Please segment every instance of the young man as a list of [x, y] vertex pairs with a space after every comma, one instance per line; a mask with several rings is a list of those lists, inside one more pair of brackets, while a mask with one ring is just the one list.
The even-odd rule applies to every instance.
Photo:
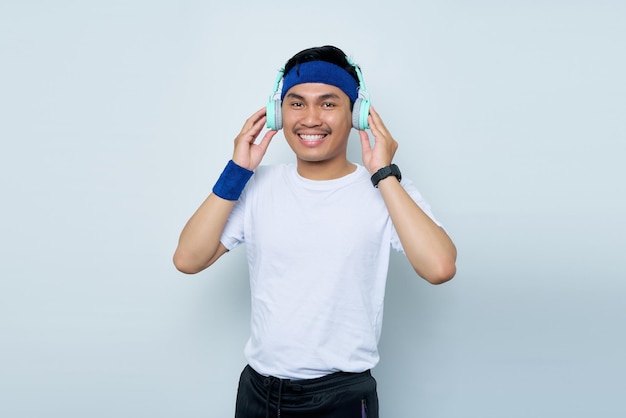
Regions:
[[[402, 179], [398, 168], [391, 162], [398, 146], [367, 98], [358, 69], [339, 48], [327, 46], [300, 51], [285, 64], [279, 100], [251, 115], [235, 140], [233, 155], [211, 193], [184, 227], [174, 257], [175, 266], [184, 273], [199, 273], [237, 245], [246, 243], [251, 289], [251, 336], [244, 350], [248, 363], [240, 378], [235, 417], [379, 417], [376, 383], [369, 371], [379, 360], [377, 345], [381, 333], [384, 291], [391, 248], [404, 252], [417, 274], [431, 283], [440, 284], [455, 276], [456, 246], [433, 217], [428, 206], [411, 182]], [[268, 146], [280, 127], [295, 156], [295, 164], [259, 166]], [[362, 149], [363, 166], [347, 160], [347, 143], [353, 124], [359, 132]], [[271, 128], [256, 142], [266, 123]], [[373, 146], [365, 129], [369, 127], [373, 136]]]

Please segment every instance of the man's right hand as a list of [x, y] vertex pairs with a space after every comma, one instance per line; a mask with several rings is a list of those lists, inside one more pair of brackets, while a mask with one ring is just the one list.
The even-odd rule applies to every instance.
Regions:
[[255, 143], [256, 139], [265, 125], [266, 121], [266, 108], [263, 107], [246, 120], [239, 134], [235, 139], [234, 143], [233, 162], [242, 167], [252, 171], [258, 167], [273, 137], [278, 132], [275, 130], [270, 130], [266, 132], [261, 141], [257, 144]]

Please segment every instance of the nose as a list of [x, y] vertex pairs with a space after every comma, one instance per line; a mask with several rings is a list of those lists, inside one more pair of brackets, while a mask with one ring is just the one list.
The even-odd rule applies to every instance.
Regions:
[[304, 126], [311, 127], [315, 127], [321, 125], [321, 109], [316, 106], [307, 106], [302, 114], [302, 122]]

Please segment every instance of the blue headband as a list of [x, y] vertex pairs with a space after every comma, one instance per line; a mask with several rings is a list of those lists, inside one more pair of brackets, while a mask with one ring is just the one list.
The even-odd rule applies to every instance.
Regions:
[[355, 102], [358, 97], [358, 92], [359, 86], [355, 79], [344, 69], [337, 65], [324, 61], [309, 61], [295, 66], [284, 76], [281, 95], [281, 100], [283, 99], [287, 91], [292, 87], [299, 84], [308, 83], [321, 83], [331, 85], [340, 89], [350, 98], [351, 102]]

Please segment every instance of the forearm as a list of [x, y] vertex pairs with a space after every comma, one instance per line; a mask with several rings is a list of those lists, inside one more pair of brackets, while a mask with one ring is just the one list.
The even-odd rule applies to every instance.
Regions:
[[416, 273], [431, 283], [438, 284], [451, 279], [456, 274], [456, 248], [449, 236], [421, 209], [404, 189], [395, 177], [391, 176], [379, 182], [378, 186], [400, 239], [405, 253]]
[[186, 273], [196, 273], [208, 267], [223, 254], [225, 250], [220, 242], [220, 238], [235, 202], [223, 199], [212, 193], [208, 197], [191, 217], [181, 232], [177, 248], [174, 255], [174, 263], [177, 269]]
[[277, 131], [271, 130], [266, 133], [258, 144], [254, 143], [262, 129], [266, 120], [266, 110], [264, 106], [246, 120], [239, 134], [235, 139], [235, 146], [232, 159], [227, 165], [213, 188], [213, 191], [192, 216], [185, 226], [180, 236], [178, 245], [174, 255], [174, 263], [177, 269], [186, 273], [196, 273], [208, 267], [228, 250], [220, 242], [220, 238], [235, 203], [239, 198], [247, 182], [260, 163], [271, 140]]

